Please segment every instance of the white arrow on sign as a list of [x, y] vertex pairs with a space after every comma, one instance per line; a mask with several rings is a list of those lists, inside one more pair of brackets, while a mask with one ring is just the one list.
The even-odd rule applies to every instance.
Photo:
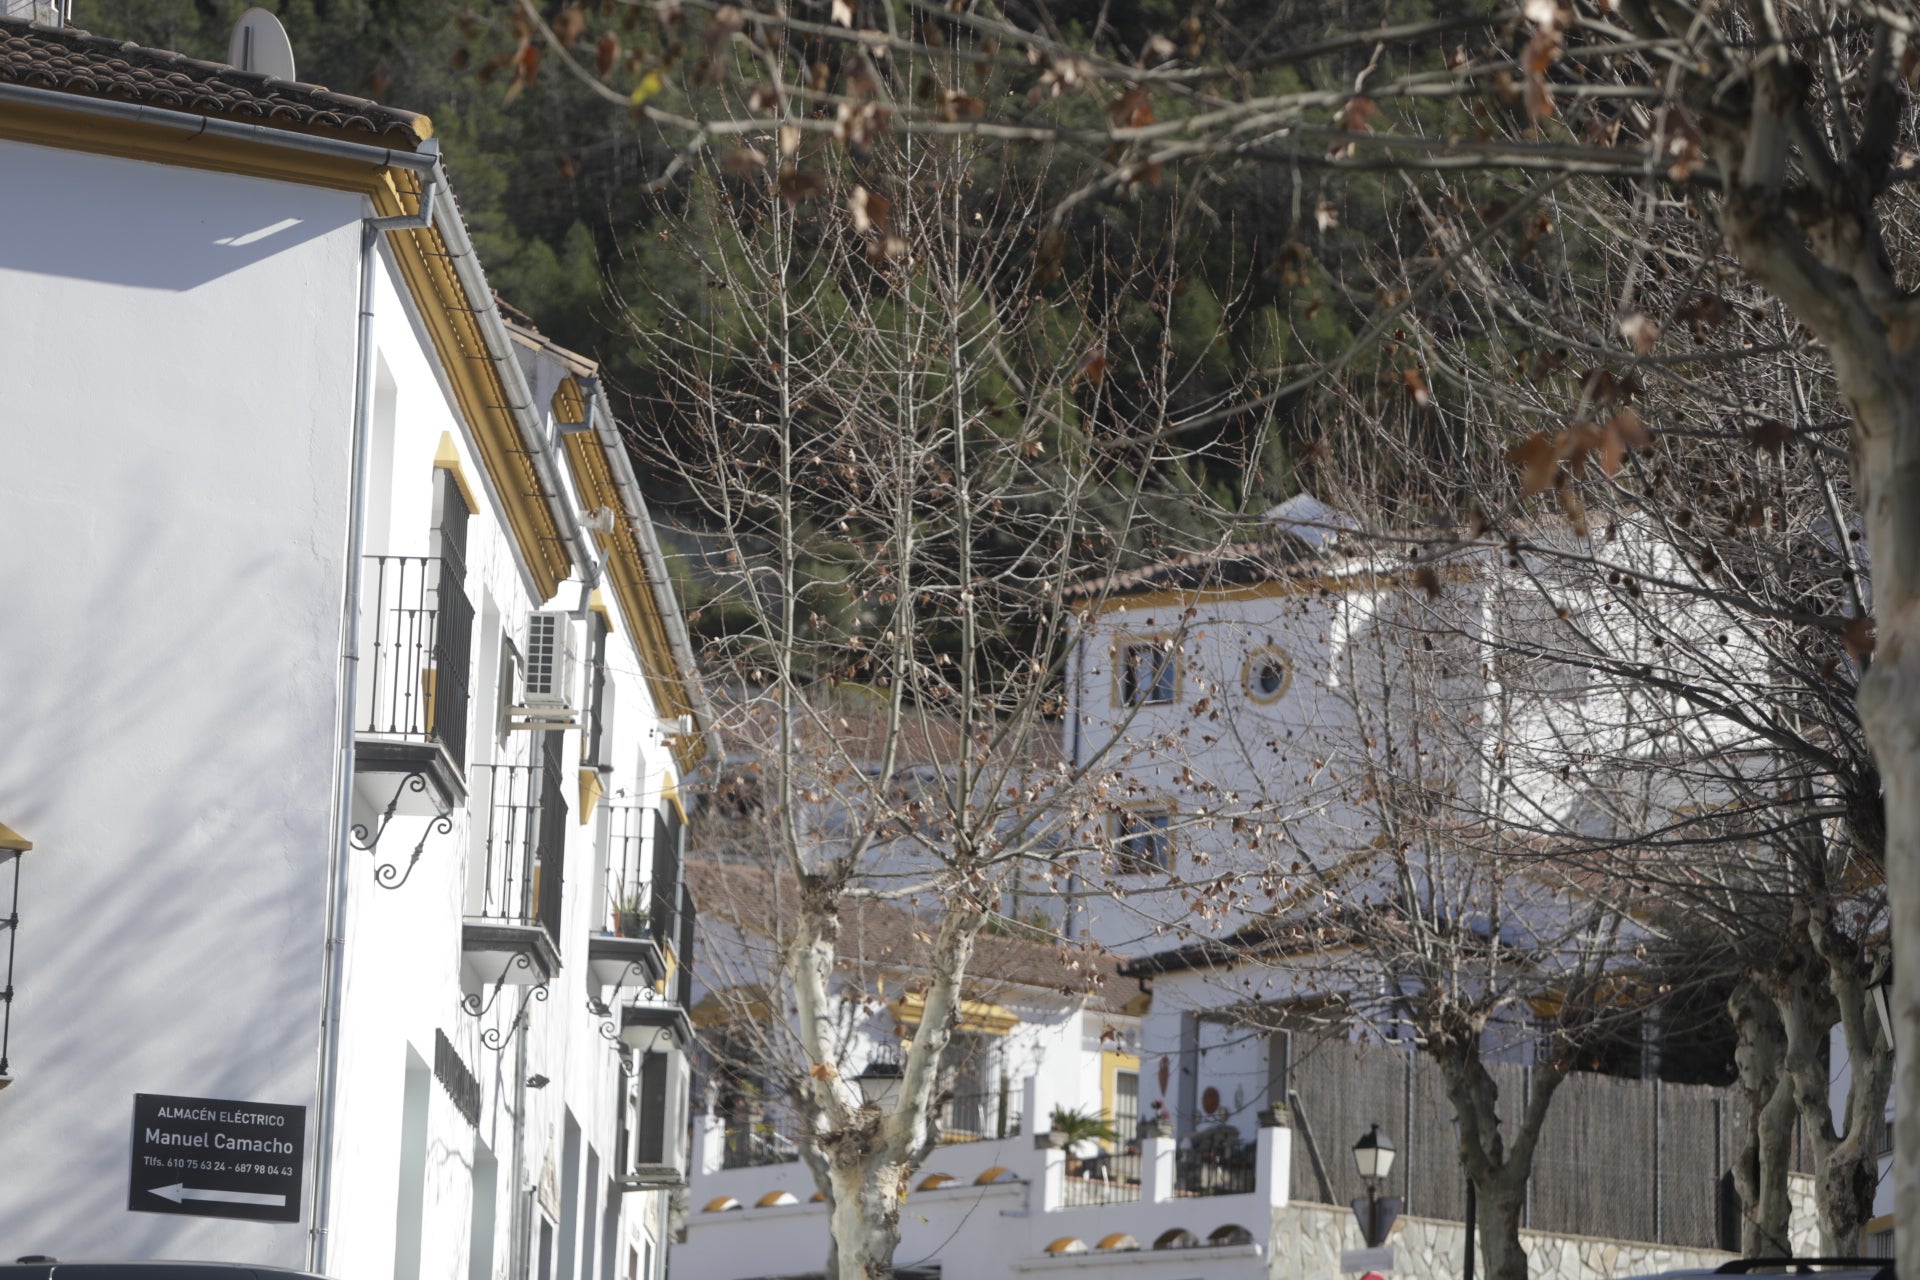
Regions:
[[149, 1188], [149, 1192], [176, 1203], [186, 1200], [269, 1206], [284, 1208], [286, 1204], [286, 1195], [192, 1188], [176, 1183], [168, 1186]]

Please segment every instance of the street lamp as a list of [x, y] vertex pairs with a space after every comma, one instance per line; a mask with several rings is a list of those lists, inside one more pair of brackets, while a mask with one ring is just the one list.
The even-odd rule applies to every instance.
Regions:
[[1371, 1186], [1388, 1178], [1397, 1152], [1389, 1139], [1380, 1134], [1377, 1123], [1353, 1146], [1353, 1153], [1359, 1176]]
[[1389, 1175], [1394, 1164], [1396, 1153], [1391, 1141], [1381, 1134], [1377, 1122], [1352, 1147], [1356, 1169], [1368, 1188], [1365, 1199], [1356, 1198], [1352, 1203], [1368, 1248], [1377, 1248], [1383, 1245], [1401, 1209], [1401, 1198], [1380, 1196], [1380, 1186]]
[[877, 1055], [869, 1060], [854, 1080], [865, 1102], [875, 1106], [884, 1114], [892, 1112], [900, 1089], [904, 1066], [894, 1057]]

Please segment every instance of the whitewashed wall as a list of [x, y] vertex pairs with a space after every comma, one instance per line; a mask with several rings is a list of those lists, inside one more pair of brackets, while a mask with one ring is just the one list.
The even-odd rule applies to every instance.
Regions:
[[[131, 1098], [142, 1091], [314, 1106], [351, 454], [362, 198], [286, 184], [0, 143], [0, 645], [0, 818], [36, 841], [24, 872], [11, 1052], [17, 1083], [0, 1095], [0, 1168], [33, 1175], [0, 1177], [0, 1255], [223, 1259], [299, 1268], [307, 1259], [307, 1228], [128, 1212]], [[477, 1130], [428, 1075], [417, 1275], [424, 1280], [468, 1280], [475, 1160], [496, 1159], [491, 1275], [506, 1277], [515, 1199], [574, 1185], [572, 1257], [581, 1280], [627, 1274], [626, 1250], [660, 1256], [662, 1195], [611, 1196], [619, 1084], [615, 1051], [587, 1006], [586, 932], [599, 921], [605, 807], [579, 823], [576, 732], [564, 750], [570, 809], [562, 970], [519, 1038], [498, 1054], [480, 1043], [482, 1029], [506, 1030], [520, 992], [508, 991], [484, 1021], [460, 1009], [460, 921], [478, 820], [457, 809], [399, 889], [375, 886], [375, 855], [355, 852], [349, 870], [338, 1147], [329, 1270], [358, 1277], [395, 1275], [408, 1070], [432, 1067], [436, 1030], [446, 1034], [483, 1087]], [[470, 524], [468, 594], [476, 609], [470, 763], [529, 758], [530, 735], [494, 736], [500, 632], [517, 632], [534, 598], [412, 306], [382, 256], [375, 282], [374, 443], [365, 552], [422, 556], [430, 550], [435, 453], [450, 435], [484, 508]], [[613, 790], [656, 803], [672, 769], [637, 655], [616, 609], [608, 678], [617, 687]], [[405, 863], [426, 821], [401, 816], [380, 842], [378, 861]], [[376, 818], [397, 779], [356, 779], [356, 818]], [[525, 1141], [514, 1151], [511, 1116], [523, 1070], [552, 1082], [526, 1094]], [[581, 603], [579, 581], [561, 586], [557, 606]]]
[[11, 1047], [16, 1082], [0, 1102], [0, 1256], [197, 1257], [297, 1266], [305, 1259], [305, 1228], [128, 1211], [132, 1095], [149, 1091], [311, 1106], [314, 1087], [347, 501], [361, 200], [343, 193], [0, 142], [0, 600], [0, 817], [37, 843], [23, 871]]

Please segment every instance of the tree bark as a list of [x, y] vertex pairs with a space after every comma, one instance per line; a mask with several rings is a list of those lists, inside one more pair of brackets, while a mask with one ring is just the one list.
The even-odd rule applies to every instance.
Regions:
[[1775, 1003], [1751, 978], [1738, 987], [1729, 1000], [1729, 1013], [1738, 1035], [1735, 1063], [1749, 1119], [1744, 1138], [1733, 1162], [1734, 1183], [1741, 1202], [1740, 1249], [1745, 1256], [1784, 1256], [1789, 1254], [1790, 1206], [1787, 1175], [1791, 1152], [1793, 1109], [1784, 1078], [1785, 1035]]
[[1530, 1265], [1520, 1238], [1526, 1202], [1526, 1178], [1521, 1178], [1516, 1185], [1511, 1177], [1496, 1177], [1489, 1184], [1477, 1186], [1477, 1221], [1485, 1280], [1527, 1280]]
[[[1890, 130], [1845, 160], [1824, 151], [1819, 131], [1802, 128], [1804, 99], [1793, 81], [1796, 68], [1780, 59], [1756, 64], [1749, 121], [1716, 151], [1730, 182], [1719, 220], [1729, 246], [1747, 270], [1786, 304], [1829, 350], [1839, 390], [1852, 408], [1856, 491], [1865, 528], [1877, 638], [1849, 634], [1856, 660], [1866, 667], [1856, 695], [1859, 715], [1881, 776], [1884, 800], [1888, 927], [1895, 942], [1920, 939], [1920, 306], [1896, 281], [1881, 240], [1873, 200], [1882, 181]], [[1896, 1222], [1920, 1223], [1920, 1054], [1909, 1052], [1894, 1062]], [[1920, 942], [1894, 947], [1895, 1040], [1920, 1044]], [[1870, 90], [1895, 94], [1878, 108], [1884, 117], [1900, 91], [1890, 58], [1904, 49], [1905, 37], [1881, 27]], [[1805, 152], [1797, 161], [1810, 173], [1810, 201], [1789, 221], [1783, 196], [1793, 145]], [[1896, 1233], [1896, 1267], [1920, 1276], [1920, 1229]]]
[[1510, 1145], [1501, 1134], [1497, 1106], [1499, 1087], [1479, 1055], [1479, 1026], [1455, 1027], [1442, 1034], [1429, 1029], [1428, 1050], [1438, 1063], [1458, 1122], [1461, 1166], [1476, 1187], [1479, 1242], [1486, 1280], [1527, 1280], [1529, 1265], [1520, 1237], [1533, 1158], [1551, 1101], [1565, 1073], [1551, 1067], [1537, 1068]]

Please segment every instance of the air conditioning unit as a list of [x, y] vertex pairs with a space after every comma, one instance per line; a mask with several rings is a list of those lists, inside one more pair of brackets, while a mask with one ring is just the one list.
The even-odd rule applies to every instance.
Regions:
[[574, 620], [559, 610], [537, 610], [526, 615], [526, 633], [520, 654], [526, 665], [520, 684], [520, 704], [514, 708], [515, 726], [527, 729], [551, 729], [574, 723], [580, 706], [574, 678]]

